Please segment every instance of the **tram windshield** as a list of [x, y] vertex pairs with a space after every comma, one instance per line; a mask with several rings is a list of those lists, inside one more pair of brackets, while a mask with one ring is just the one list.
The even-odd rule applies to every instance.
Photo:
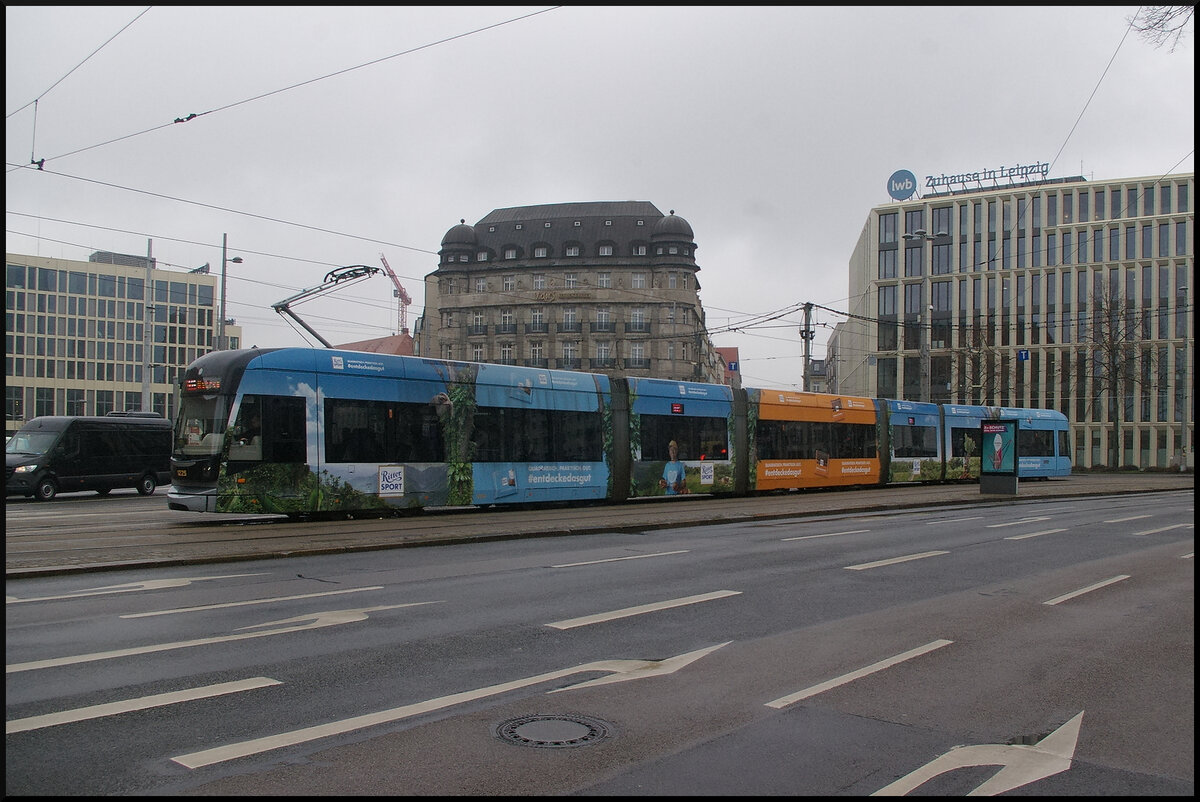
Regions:
[[211, 456], [220, 453], [229, 413], [229, 400], [225, 395], [203, 395], [183, 396], [176, 424], [175, 441], [175, 453], [190, 457]]

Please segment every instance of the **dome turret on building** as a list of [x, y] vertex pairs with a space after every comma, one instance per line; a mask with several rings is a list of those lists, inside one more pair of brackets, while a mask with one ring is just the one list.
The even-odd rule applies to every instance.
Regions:
[[668, 239], [678, 241], [686, 241], [690, 242], [694, 240], [694, 234], [691, 226], [684, 218], [677, 216], [672, 209], [669, 214], [659, 219], [655, 224], [652, 231], [651, 238], [655, 240], [662, 239]]
[[460, 219], [460, 224], [456, 225], [449, 229], [442, 239], [441, 244], [442, 248], [457, 246], [467, 246], [474, 247], [477, 242], [477, 237], [473, 226], [465, 223], [465, 219]]

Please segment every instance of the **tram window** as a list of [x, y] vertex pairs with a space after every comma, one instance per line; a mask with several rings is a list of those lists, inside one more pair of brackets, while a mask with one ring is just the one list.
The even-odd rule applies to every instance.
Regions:
[[907, 457], [928, 458], [937, 457], [936, 427], [906, 426], [895, 425], [892, 429], [893, 454], [898, 457]]
[[262, 458], [264, 462], [287, 463], [303, 463], [307, 461], [307, 435], [306, 402], [305, 398], [295, 397], [261, 396], [262, 446]]
[[[978, 431], [964, 428], [951, 428], [950, 456], [962, 458], [978, 455], [978, 444], [979, 436]], [[965, 446], [965, 438], [969, 436], [972, 438], [973, 446], [971, 455], [967, 454]]]
[[874, 435], [860, 430], [873, 430], [873, 426], [856, 424], [831, 424], [827, 422], [759, 420], [756, 435], [757, 459], [817, 459], [819, 451], [821, 457], [827, 459], [831, 456], [840, 458], [874, 456]]
[[1068, 431], [1058, 431], [1058, 456], [1063, 457], [1067, 457], [1071, 454], [1070, 447], [1070, 437]]
[[475, 445], [474, 460], [479, 462], [599, 461], [603, 459], [602, 419], [600, 414], [523, 408], [481, 407], [476, 410], [472, 432]]
[[1054, 456], [1054, 443], [1053, 432], [1046, 430], [1020, 430], [1018, 438], [1018, 456], [1030, 456], [1045, 457]]
[[728, 459], [728, 435], [726, 418], [692, 417], [642, 414], [640, 430], [642, 459], [646, 461], [670, 460], [669, 443], [675, 441], [678, 447], [678, 460], [701, 460]]
[[834, 423], [832, 427], [832, 454], [834, 458], [850, 459], [873, 458], [877, 456], [876, 438], [876, 432], [874, 424], [856, 424]]
[[444, 447], [436, 409], [432, 404], [406, 403], [349, 399], [325, 399], [324, 438], [326, 463], [370, 462], [375, 463], [404, 462], [444, 462]]

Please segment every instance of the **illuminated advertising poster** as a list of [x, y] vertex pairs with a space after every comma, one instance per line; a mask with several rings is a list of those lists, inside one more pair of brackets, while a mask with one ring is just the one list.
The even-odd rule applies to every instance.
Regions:
[[1016, 451], [1018, 420], [993, 420], [981, 422], [981, 474], [1016, 476], [1018, 463]]

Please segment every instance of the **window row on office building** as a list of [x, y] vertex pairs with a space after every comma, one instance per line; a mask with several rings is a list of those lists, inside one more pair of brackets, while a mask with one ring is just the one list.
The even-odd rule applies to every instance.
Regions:
[[1076, 461], [1082, 466], [1109, 464], [1113, 422], [1117, 422], [1121, 464], [1163, 468], [1192, 451], [1191, 395], [1193, 342], [1194, 174], [1092, 183], [1079, 178], [1011, 187], [982, 188], [886, 204], [872, 209], [850, 264], [850, 318], [836, 327], [827, 355], [827, 377], [832, 392], [950, 403], [1056, 408], [1071, 419]]
[[[182, 370], [199, 356], [212, 350], [215, 340], [217, 278], [208, 274], [178, 273], [158, 269], [151, 259], [97, 251], [88, 262], [43, 257], [6, 254], [6, 430], [11, 433], [25, 420], [40, 415], [102, 415], [112, 411], [148, 409], [170, 418], [174, 402], [174, 385]], [[241, 332], [234, 330], [235, 343]]]

